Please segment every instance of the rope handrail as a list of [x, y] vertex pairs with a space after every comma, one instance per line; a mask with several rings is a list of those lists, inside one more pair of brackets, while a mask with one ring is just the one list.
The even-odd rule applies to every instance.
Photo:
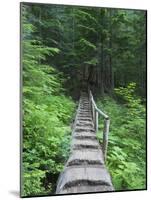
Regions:
[[107, 153], [108, 143], [108, 136], [109, 132], [110, 120], [108, 115], [107, 115], [98, 108], [94, 100], [91, 90], [89, 88], [89, 98], [91, 106], [92, 112], [92, 117], [95, 127], [96, 134], [98, 131], [98, 119], [100, 114], [104, 119], [104, 123], [103, 138], [103, 148], [104, 160], [106, 160]]

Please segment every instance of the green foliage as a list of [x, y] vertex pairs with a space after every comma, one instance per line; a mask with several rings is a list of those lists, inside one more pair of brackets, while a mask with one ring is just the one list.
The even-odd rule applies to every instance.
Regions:
[[[95, 89], [100, 93], [111, 92], [115, 85], [120, 88], [115, 89], [118, 99], [118, 103], [109, 97], [105, 97], [100, 104], [111, 118], [111, 127], [108, 158], [108, 166], [112, 174], [114, 184], [116, 189], [129, 189], [144, 188], [145, 181], [145, 108], [139, 97], [135, 95], [134, 89], [145, 98], [145, 76], [146, 72], [145, 63], [146, 54], [145, 49], [145, 12], [128, 10], [122, 10], [102, 8], [95, 9], [80, 7], [70, 7], [54, 5], [29, 4], [24, 3], [22, 7], [22, 54], [23, 80], [23, 192], [23, 196], [53, 193], [57, 178], [56, 178], [62, 169], [69, 152], [70, 130], [69, 125], [75, 108], [75, 104], [70, 96], [72, 94], [74, 97], [78, 96], [77, 92], [81, 87], [82, 77], [93, 83]], [[135, 82], [130, 84], [126, 87], [126, 83]], [[102, 128], [102, 122], [99, 127]]]
[[[34, 195], [43, 192], [42, 181], [46, 175], [46, 173], [54, 174], [58, 174], [63, 169], [64, 163], [67, 158], [69, 152], [70, 134], [70, 129], [68, 125], [73, 111], [74, 106], [73, 102], [69, 99], [63, 96], [51, 96], [50, 99], [38, 104], [33, 103], [33, 101], [25, 99], [24, 102], [24, 125], [23, 129], [24, 133], [23, 134], [24, 138], [23, 142], [23, 146], [24, 180], [24, 195]], [[32, 186], [28, 194], [28, 189], [29, 181]], [[34, 175], [36, 178], [35, 180]], [[48, 191], [51, 192], [51, 190]]]
[[85, 26], [80, 24], [76, 25], [83, 30], [83, 29], [89, 31], [94, 32], [92, 33], [97, 33], [95, 29], [91, 27]]
[[85, 62], [86, 64], [95, 66], [96, 65], [98, 64], [98, 59], [97, 58], [93, 58], [90, 60]]
[[[54, 56], [61, 51], [55, 47], [47, 47], [35, 39], [31, 39], [31, 34], [33, 34], [36, 29], [32, 24], [28, 23], [27, 19], [24, 17], [24, 27], [23, 32], [25, 36], [22, 41], [23, 49], [23, 152], [22, 156], [23, 164], [23, 173], [22, 182], [23, 180], [22, 196], [29, 196], [49, 193], [54, 192], [54, 187], [55, 183], [52, 176], [58, 176], [64, 165], [64, 163], [68, 156], [69, 151], [70, 135], [71, 130], [69, 126], [75, 106], [73, 100], [69, 97], [64, 95], [63, 89], [64, 75], [53, 67], [47, 64], [46, 61], [47, 56]], [[47, 180], [47, 176], [49, 176], [50, 180]]]
[[110, 117], [111, 121], [109, 140], [109, 145], [107, 161], [107, 165], [111, 173], [113, 182], [115, 189], [119, 190], [136, 189], [143, 189], [147, 186], [145, 181], [146, 177], [145, 171], [146, 165], [146, 155], [145, 151], [146, 147], [145, 132], [145, 107], [141, 103], [141, 99], [134, 94], [136, 83], [130, 83], [126, 88], [122, 87], [115, 89], [116, 94], [118, 95], [118, 99], [122, 100], [122, 104], [120, 104], [111, 98], [106, 96], [101, 102], [98, 102], [101, 108], [107, 112]]
[[82, 47], [82, 48], [87, 49], [85, 48], [90, 48], [94, 50], [96, 50], [96, 46], [94, 44], [87, 40], [83, 38], [80, 39], [80, 43]]
[[24, 170], [26, 171], [23, 171], [24, 175], [23, 192], [22, 194], [23, 196], [32, 195], [44, 194], [45, 189], [42, 185], [41, 183], [41, 179], [44, 178], [45, 174], [45, 172], [41, 170], [37, 170], [39, 169], [33, 167], [31, 171], [28, 171], [28, 166], [27, 168], [28, 164], [31, 168], [31, 165], [27, 162], [28, 163], [24, 163]]
[[77, 17], [85, 21], [90, 20], [91, 22], [96, 24], [97, 22], [96, 18], [89, 13], [88, 10], [89, 9], [77, 9], [76, 13]]

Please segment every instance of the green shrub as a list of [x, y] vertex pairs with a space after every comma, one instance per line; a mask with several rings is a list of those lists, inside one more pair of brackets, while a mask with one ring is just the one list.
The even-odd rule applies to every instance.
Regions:
[[[57, 177], [62, 170], [69, 153], [71, 129], [70, 128], [71, 121], [75, 108], [75, 104], [71, 98], [64, 95], [64, 90], [62, 86], [64, 81], [64, 75], [51, 66], [44, 63], [47, 55], [52, 56], [59, 53], [59, 49], [54, 47], [52, 48], [44, 46], [40, 41], [34, 40], [24, 37], [23, 42], [23, 93], [23, 146], [22, 159], [23, 163], [22, 170], [22, 196], [28, 196], [53, 193], [55, 188], [54, 187], [57, 181]], [[23, 29], [24, 29], [24, 33], [28, 32], [28, 35], [37, 29], [30, 24], [27, 23], [25, 18]], [[54, 176], [56, 177], [54, 181]]]
[[[145, 126], [146, 128], [145, 121], [145, 106], [141, 104], [141, 99], [135, 95], [135, 83], [131, 83], [125, 88], [120, 87], [114, 90], [119, 100], [119, 103], [110, 97], [106, 96], [105, 98], [98, 101], [99, 107], [103, 110], [109, 115], [111, 120], [109, 138], [109, 143], [107, 161], [107, 165], [111, 173], [114, 186], [116, 190], [140, 189], [144, 189], [146, 186], [146, 154], [145, 150], [146, 148], [146, 139], [145, 135], [146, 133]], [[98, 134], [102, 134], [101, 130]], [[100, 125], [102, 122], [100, 120]]]
[[[24, 104], [24, 112], [23, 145], [23, 166], [24, 170], [23, 173], [24, 177], [23, 179], [24, 191], [24, 195], [33, 195], [42, 193], [46, 190], [42, 184], [43, 179], [46, 178], [46, 173], [53, 174], [59, 174], [62, 169], [63, 169], [64, 163], [68, 156], [69, 151], [70, 135], [71, 131], [69, 125], [70, 121], [73, 111], [74, 107], [74, 103], [69, 99], [63, 96], [55, 96], [50, 98], [49, 104], [36, 105], [30, 100], [25, 99]], [[49, 192], [51, 192], [51, 188], [49, 188]]]

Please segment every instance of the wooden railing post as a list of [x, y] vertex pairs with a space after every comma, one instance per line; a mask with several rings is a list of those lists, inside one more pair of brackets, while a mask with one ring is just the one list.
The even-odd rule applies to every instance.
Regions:
[[98, 112], [96, 110], [95, 117], [95, 128], [97, 134], [98, 131]]
[[94, 109], [94, 105], [92, 103], [92, 113], [93, 123], [94, 121], [94, 114], [95, 110]]
[[92, 109], [92, 119], [94, 123], [95, 132], [97, 133], [98, 131], [98, 119], [99, 115], [103, 116], [104, 120], [104, 124], [103, 137], [103, 148], [104, 160], [106, 160], [107, 153], [108, 143], [108, 137], [109, 131], [110, 121], [108, 115], [107, 115], [104, 113], [99, 109], [98, 109], [96, 104], [93, 98], [93, 96], [90, 90], [89, 91], [89, 95], [90, 105]]
[[109, 119], [105, 119], [104, 122], [103, 138], [103, 148], [104, 160], [106, 160], [107, 153], [108, 141], [109, 128], [110, 124], [110, 120]]
[[92, 110], [92, 118], [95, 125], [95, 110], [94, 106], [92, 102], [92, 98], [94, 97], [91, 97]]

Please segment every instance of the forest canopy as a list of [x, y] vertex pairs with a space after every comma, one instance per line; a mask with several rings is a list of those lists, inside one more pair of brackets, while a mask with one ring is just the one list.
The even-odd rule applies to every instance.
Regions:
[[[71, 132], [71, 126], [74, 119], [80, 94], [80, 88], [85, 85], [89, 85], [95, 97], [98, 106], [106, 112], [111, 117], [111, 123], [107, 166], [112, 176], [114, 186], [116, 190], [143, 189], [146, 187], [146, 81], [146, 11], [108, 8], [101, 8], [58, 5], [21, 3], [21, 46], [22, 60], [23, 88], [22, 92], [23, 124], [22, 165], [22, 196], [31, 196], [43, 194], [51, 194], [55, 192], [57, 178], [62, 170], [69, 155]], [[102, 127], [100, 119], [98, 138], [101, 143]]]

